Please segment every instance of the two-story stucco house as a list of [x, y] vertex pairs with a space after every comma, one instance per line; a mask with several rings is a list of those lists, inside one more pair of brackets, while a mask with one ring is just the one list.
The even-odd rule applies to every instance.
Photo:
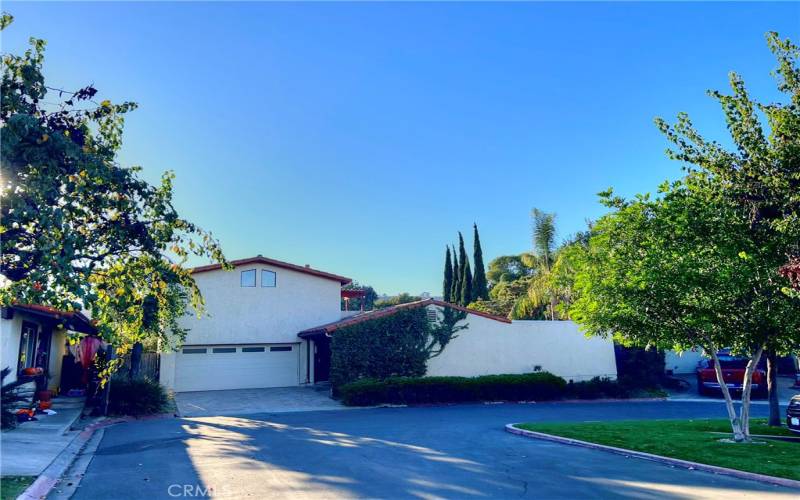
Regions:
[[232, 261], [233, 271], [222, 270], [220, 264], [194, 268], [193, 276], [206, 302], [206, 315], [199, 318], [195, 315], [187, 316], [181, 323], [190, 330], [181, 349], [176, 353], [162, 355], [160, 371], [161, 384], [180, 392], [191, 391], [291, 386], [313, 381], [313, 357], [308, 348], [309, 342], [299, 337], [297, 333], [309, 328], [341, 319], [341, 287], [351, 282], [349, 278], [297, 265], [258, 256], [253, 258]]
[[545, 370], [570, 380], [585, 380], [596, 376], [616, 378], [613, 343], [608, 339], [586, 338], [571, 321], [513, 321], [430, 299], [359, 314], [341, 310], [341, 298], [351, 292], [341, 288], [352, 280], [338, 275], [259, 256], [232, 262], [234, 271], [223, 270], [219, 264], [194, 268], [193, 275], [206, 301], [207, 316], [187, 316], [182, 323], [190, 330], [180, 351], [161, 356], [160, 382], [178, 392], [291, 386], [328, 381], [331, 356], [331, 339], [339, 328], [391, 314], [408, 307], [426, 307], [430, 318], [436, 318], [438, 308], [449, 307], [466, 312], [466, 330], [461, 330], [442, 353], [428, 362], [428, 374], [468, 376], [504, 373], [523, 373]]

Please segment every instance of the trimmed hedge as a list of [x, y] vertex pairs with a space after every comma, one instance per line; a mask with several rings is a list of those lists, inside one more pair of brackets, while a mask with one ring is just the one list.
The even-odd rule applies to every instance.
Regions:
[[430, 328], [425, 309], [421, 307], [412, 309], [401, 310], [389, 316], [376, 318], [339, 329], [331, 338], [331, 358], [330, 379], [335, 395], [341, 386], [362, 379], [386, 379], [390, 377], [422, 377], [425, 373], [428, 354], [424, 349]]
[[380, 404], [404, 404], [453, 403], [483, 401], [527, 401], [531, 400], [540, 401], [554, 400], [564, 396], [567, 386], [566, 380], [546, 372], [525, 374], [491, 375], [471, 378], [463, 377], [396, 377], [383, 380], [363, 379], [340, 387], [339, 394], [343, 403], [349, 406], [366, 406]]

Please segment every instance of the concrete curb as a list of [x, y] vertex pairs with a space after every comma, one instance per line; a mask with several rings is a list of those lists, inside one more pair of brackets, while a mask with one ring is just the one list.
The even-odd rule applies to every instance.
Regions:
[[800, 489], [800, 481], [754, 473], [667, 457], [583, 441], [549, 434], [526, 430], [514, 427], [519, 424], [507, 424], [504, 429], [510, 433], [530, 438], [539, 439], [564, 444], [600, 450], [629, 457], [633, 457], [691, 470], [696, 470], [748, 480], [795, 489]]
[[[726, 400], [722, 399], [696, 398], [684, 398], [670, 397], [666, 400], [671, 402], [688, 403], [719, 403], [724, 404]], [[769, 405], [768, 401], [759, 400], [755, 401], [750, 401], [751, 406], [760, 406]], [[741, 404], [741, 400], [733, 400], [734, 405]], [[785, 406], [787, 404], [780, 402], [781, 406]]]
[[39, 500], [45, 498], [72, 464], [84, 448], [92, 436], [95, 431], [99, 428], [114, 424], [119, 422], [113, 421], [101, 420], [88, 426], [83, 431], [76, 431], [76, 434], [70, 442], [42, 472], [37, 478], [22, 494], [17, 497], [17, 500]]

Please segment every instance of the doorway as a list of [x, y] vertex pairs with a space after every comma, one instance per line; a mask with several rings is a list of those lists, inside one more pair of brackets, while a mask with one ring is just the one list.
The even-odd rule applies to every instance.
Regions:
[[324, 335], [321, 335], [314, 338], [314, 383], [328, 382], [330, 378], [330, 363], [331, 359], [330, 338]]

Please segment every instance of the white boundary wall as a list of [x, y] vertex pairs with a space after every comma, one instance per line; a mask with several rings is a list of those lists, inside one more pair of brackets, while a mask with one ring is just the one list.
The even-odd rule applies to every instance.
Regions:
[[529, 373], [538, 370], [547, 371], [570, 381], [587, 380], [597, 376], [616, 379], [617, 374], [613, 342], [610, 338], [586, 337], [573, 321], [514, 321], [510, 324], [469, 313], [466, 320], [470, 328], [459, 331], [440, 355], [429, 360], [427, 376], [477, 376], [490, 374]]
[[696, 347], [692, 349], [681, 353], [671, 350], [665, 351], [665, 371], [672, 370], [672, 374], [691, 374], [696, 372], [697, 365], [701, 360], [707, 358], [703, 353], [702, 348]]

